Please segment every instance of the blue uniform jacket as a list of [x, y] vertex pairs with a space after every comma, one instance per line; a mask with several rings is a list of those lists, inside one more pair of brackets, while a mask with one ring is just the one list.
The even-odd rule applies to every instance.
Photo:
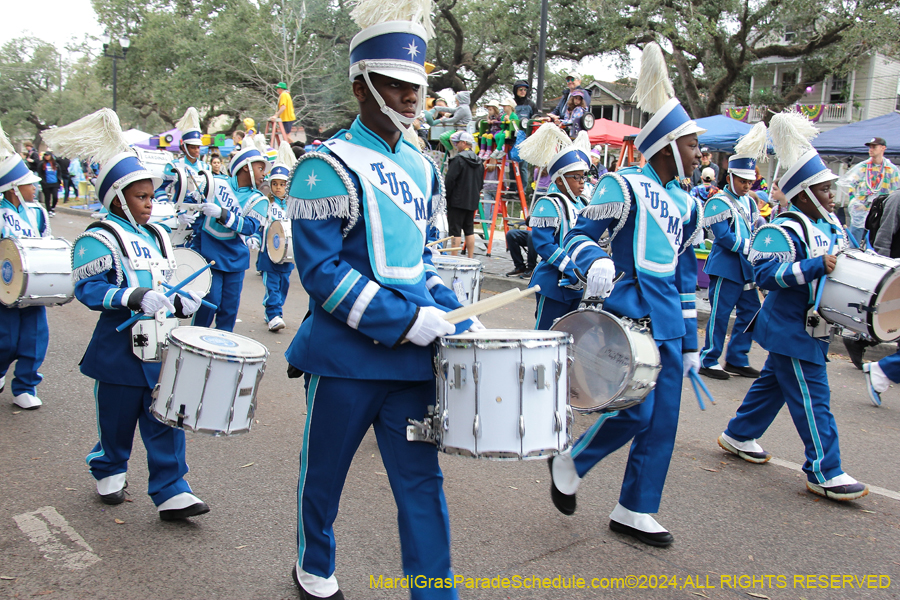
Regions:
[[755, 220], [758, 213], [755, 202], [747, 197], [737, 198], [727, 185], [724, 190], [709, 200], [704, 208], [704, 226], [711, 230], [715, 238], [704, 268], [705, 273], [724, 278], [742, 285], [754, 282], [754, 270], [747, 257], [750, 249], [751, 231], [743, 217], [730, 207], [742, 205], [744, 211], [750, 206], [749, 220], [751, 225]]
[[636, 216], [635, 195], [628, 181], [618, 179], [615, 175], [642, 174], [659, 184], [664, 185], [649, 164], [642, 168], [630, 167], [602, 177], [595, 188], [590, 204], [580, 215], [576, 225], [566, 237], [564, 249], [586, 275], [595, 260], [611, 257], [596, 243], [607, 230], [613, 237], [611, 247], [616, 273], [624, 274], [604, 304], [604, 309], [614, 314], [632, 319], [651, 318], [653, 337], [658, 340], [682, 339], [682, 352], [698, 350], [695, 297], [697, 277], [696, 261], [691, 244], [699, 227], [702, 210], [697, 202], [681, 190], [675, 180], [665, 186], [668, 194], [683, 194], [683, 201], [690, 210], [682, 226], [682, 251], [672, 274], [660, 276], [649, 275], [636, 268], [634, 246]]
[[237, 188], [236, 177], [231, 177], [229, 181], [231, 186], [221, 185], [217, 187], [216, 203], [223, 207], [227, 203], [222, 199], [233, 191], [237, 202], [229, 208], [236, 218], [229, 228], [220, 221], [200, 214], [193, 224], [194, 232], [192, 248], [209, 261], [216, 261], [214, 269], [226, 272], [242, 272], [249, 268], [250, 264], [249, 260], [250, 252], [241, 236], [251, 236], [261, 231], [261, 224], [266, 218], [268, 201], [259, 191], [251, 187]]
[[[289, 183], [288, 210], [292, 223], [295, 262], [304, 288], [310, 296], [310, 315], [301, 325], [286, 354], [289, 364], [307, 373], [325, 376], [358, 379], [424, 381], [433, 378], [432, 349], [402, 342], [416, 318], [419, 306], [437, 306], [452, 310], [461, 306], [453, 291], [444, 285], [432, 263], [430, 249], [425, 248], [423, 238], [419, 249], [425, 268], [421, 278], [406, 284], [379, 283], [371, 267], [367, 215], [362, 206], [365, 196], [359, 177], [323, 145], [321, 151], [302, 156]], [[333, 139], [343, 139], [377, 152], [400, 166], [414, 179], [420, 188], [433, 190], [431, 197], [425, 198], [427, 209], [421, 216], [430, 220], [442, 207], [442, 181], [436, 168], [431, 164], [427, 172], [420, 152], [402, 138], [393, 149], [363, 125], [358, 117], [349, 130], [340, 131]], [[383, 213], [380, 226], [390, 231], [391, 224]], [[466, 330], [472, 322], [465, 321], [457, 326], [457, 333]]]
[[569, 282], [574, 283], [578, 281], [574, 273], [575, 264], [563, 249], [564, 239], [570, 228], [568, 215], [564, 214], [560, 215], [560, 209], [564, 202], [570, 212], [583, 209], [583, 205], [580, 200], [573, 204], [564, 194], [558, 192], [539, 198], [528, 221], [532, 228], [532, 237], [535, 250], [543, 259], [534, 272], [529, 287], [539, 285], [541, 289], [540, 294], [554, 300], [568, 302], [582, 298], [582, 291], [559, 286], [560, 278], [564, 276]]
[[269, 257], [266, 246], [269, 224], [276, 220], [284, 220], [286, 213], [286, 201], [273, 196], [268, 199], [268, 210], [266, 222], [257, 234], [253, 234], [259, 243], [259, 247], [257, 265], [258, 270], [263, 271], [281, 273], [289, 273], [293, 271], [294, 267], [294, 263], [290, 262], [279, 263], [274, 263]]

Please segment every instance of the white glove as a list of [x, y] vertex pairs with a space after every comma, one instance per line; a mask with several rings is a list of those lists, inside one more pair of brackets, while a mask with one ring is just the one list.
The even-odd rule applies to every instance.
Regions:
[[614, 262], [608, 258], [602, 258], [594, 262], [591, 266], [587, 274], [586, 298], [605, 298], [609, 296], [614, 286], [615, 270]]
[[689, 352], [683, 353], [683, 377], [687, 377], [691, 369], [693, 369], [698, 372], [701, 368], [699, 352], [695, 351], [696, 352]]
[[197, 212], [182, 212], [177, 215], [177, 223], [185, 225], [192, 225], [197, 217]]
[[486, 328], [480, 321], [477, 317], [474, 316], [469, 319], [472, 321], [472, 324], [467, 331], [473, 332], [478, 331], [485, 330]]
[[201, 210], [205, 216], [211, 217], [217, 219], [221, 216], [224, 210], [223, 208], [213, 203], [205, 203], [201, 205]]
[[455, 326], [444, 319], [445, 312], [436, 307], [429, 306], [425, 307], [420, 307], [416, 320], [406, 335], [406, 339], [418, 346], [429, 346], [436, 338], [454, 333]]
[[254, 237], [248, 237], [246, 240], [246, 244], [249, 249], [254, 250], [260, 250], [260, 243], [258, 239]]
[[141, 310], [148, 315], [152, 315], [159, 311], [160, 309], [165, 308], [170, 312], [174, 314], [175, 312], [175, 308], [170, 299], [163, 294], [152, 290], [146, 292], [141, 301]]
[[187, 291], [190, 297], [180, 296], [181, 307], [181, 311], [185, 316], [189, 316], [196, 312], [201, 305], [201, 296], [193, 291]]

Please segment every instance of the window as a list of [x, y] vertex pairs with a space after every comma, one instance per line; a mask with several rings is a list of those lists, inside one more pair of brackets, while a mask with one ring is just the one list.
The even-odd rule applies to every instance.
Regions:
[[848, 87], [848, 78], [845, 74], [844, 76], [832, 76], [831, 89], [829, 99], [830, 104], [846, 102], [846, 94]]
[[791, 43], [795, 40], [796, 36], [796, 32], [792, 30], [789, 29], [785, 31], [784, 36], [784, 41], [787, 43]]
[[786, 96], [795, 86], [797, 82], [797, 71], [791, 71], [789, 72], [785, 72], [781, 74], [781, 85], [780, 92], [781, 96]]

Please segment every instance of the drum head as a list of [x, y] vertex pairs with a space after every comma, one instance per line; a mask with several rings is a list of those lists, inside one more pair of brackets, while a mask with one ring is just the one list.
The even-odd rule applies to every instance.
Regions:
[[244, 336], [219, 330], [201, 327], [189, 326], [175, 328], [169, 332], [169, 337], [183, 346], [199, 350], [208, 353], [233, 357], [248, 358], [261, 358], [268, 356], [268, 349], [260, 343]]
[[875, 337], [882, 342], [892, 342], [900, 339], [900, 269], [892, 271], [882, 279], [876, 292], [875, 306], [877, 311], [872, 317], [872, 327]]
[[24, 292], [25, 284], [25, 277], [23, 271], [22, 258], [17, 242], [12, 238], [5, 238], [0, 243], [0, 302], [7, 306], [13, 306], [19, 299]]
[[[200, 269], [207, 265], [207, 261], [200, 254], [193, 250], [186, 248], [174, 248], [174, 257], [177, 265], [175, 270], [169, 278], [169, 284], [176, 285]], [[210, 292], [212, 276], [210, 270], [207, 269], [196, 278], [186, 285], [183, 289], [187, 291], [194, 291], [202, 297]]]
[[289, 249], [287, 245], [289, 241], [285, 233], [285, 223], [281, 221], [274, 221], [268, 227], [266, 237], [266, 250], [270, 259], [277, 264], [281, 263], [284, 261]]
[[574, 361], [569, 369], [570, 395], [569, 401], [572, 407], [581, 411], [601, 410], [618, 396], [630, 379], [634, 357], [630, 340], [621, 322], [607, 313], [594, 310], [580, 310], [566, 315], [553, 324], [552, 330], [567, 332], [573, 336]]
[[440, 269], [444, 268], [449, 270], [458, 269], [464, 270], [473, 269], [483, 269], [482, 265], [480, 261], [476, 259], [470, 259], [466, 257], [456, 256], [435, 256], [432, 260], [436, 268]]

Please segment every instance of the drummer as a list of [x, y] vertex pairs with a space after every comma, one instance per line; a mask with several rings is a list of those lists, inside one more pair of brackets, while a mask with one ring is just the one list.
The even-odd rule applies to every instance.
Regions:
[[[577, 309], [582, 297], [583, 283], [575, 276], [575, 263], [563, 248], [565, 236], [575, 225], [577, 215], [585, 207], [581, 195], [590, 163], [588, 156], [590, 145], [586, 131], [574, 143], [553, 124], [545, 123], [520, 146], [520, 155], [525, 161], [547, 170], [553, 182], [548, 193], [537, 201], [529, 218], [535, 250], [543, 259], [533, 273], [529, 287], [540, 286], [540, 290], [536, 295], [536, 329], [548, 331], [555, 320]], [[561, 144], [563, 149], [554, 152]]]
[[[117, 115], [107, 108], [72, 123], [46, 132], [44, 137], [64, 156], [95, 159], [103, 165], [97, 183], [98, 196], [109, 212], [100, 224], [93, 224], [76, 240], [72, 256], [76, 298], [88, 307], [101, 313], [81, 364], [81, 373], [96, 380], [95, 395], [99, 440], [86, 458], [103, 504], [116, 505], [125, 501], [127, 469], [137, 425], [147, 452], [149, 472], [148, 492], [162, 521], [181, 519], [209, 512], [209, 507], [194, 494], [184, 478], [187, 472], [184, 431], [166, 426], [150, 414], [151, 392], [159, 377], [160, 362], [143, 362], [132, 349], [132, 330], [117, 332], [115, 328], [136, 312], [152, 318], [163, 308], [181, 318], [189, 317], [201, 303], [196, 293], [171, 299], [160, 292], [163, 273], [154, 264], [165, 263], [174, 251], [162, 226], [148, 225], [155, 190], [160, 180], [147, 171], [122, 135]], [[112, 140], [101, 147], [84, 148], [87, 139]]]
[[[36, 394], [36, 387], [42, 380], [42, 376], [38, 371], [45, 358], [49, 337], [45, 306], [8, 307], [0, 303], [0, 393], [5, 387], [7, 369], [16, 360], [15, 377], [10, 385], [15, 404], [23, 409], [36, 410], [43, 404]], [[44, 208], [34, 202], [35, 186], [41, 179], [30, 170], [0, 127], [0, 192], [2, 196], [0, 203], [0, 239], [47, 237], [51, 235], [48, 216]]]
[[800, 113], [779, 113], [772, 118], [769, 130], [780, 163], [789, 167], [779, 180], [779, 185], [792, 207], [756, 233], [751, 244], [750, 259], [754, 264], [757, 284], [762, 288], [770, 290], [754, 323], [753, 337], [769, 354], [760, 376], [750, 388], [735, 416], [718, 439], [719, 446], [749, 462], [761, 465], [772, 458], [758, 442], [785, 403], [805, 447], [806, 460], [803, 466], [809, 492], [837, 501], [853, 500], [865, 496], [869, 488], [843, 471], [836, 422], [830, 410], [830, 393], [826, 367], [830, 328], [812, 310], [815, 301], [817, 285], [823, 285], [823, 276], [833, 271], [837, 262], [834, 251], [848, 247], [846, 233], [832, 213], [834, 205], [833, 181], [837, 179], [799, 131], [806, 131], [813, 126]]
[[261, 233], [260, 250], [258, 254], [257, 269], [261, 271], [265, 288], [263, 303], [265, 310], [265, 318], [269, 331], [275, 332], [284, 328], [283, 307], [290, 286], [290, 276], [294, 268], [293, 261], [286, 261], [279, 264], [272, 261], [267, 252], [268, 226], [277, 221], [288, 224], [286, 213], [287, 182], [296, 159], [288, 141], [281, 141], [276, 160], [269, 175], [269, 184], [271, 192], [268, 198], [268, 212], [265, 226]]
[[[691, 245], [699, 229], [700, 205], [683, 191], [679, 183], [700, 161], [698, 134], [705, 131], [692, 120], [676, 98], [669, 98], [671, 86], [661, 49], [654, 42], [645, 46], [636, 93], [639, 108], [654, 115], [634, 143], [649, 162], [642, 168], [631, 167], [601, 177], [589, 203], [566, 238], [565, 249], [587, 275], [586, 297], [608, 297], [603, 309], [617, 316], [648, 324], [658, 347], [662, 366], [654, 389], [642, 403], [625, 410], [604, 414], [585, 432], [570, 452], [551, 459], [551, 499], [563, 514], [573, 514], [576, 508], [576, 493], [581, 479], [600, 461], [633, 438], [619, 500], [610, 517], [610, 529], [650, 545], [662, 547], [672, 544], [674, 537], [652, 517], [659, 508], [677, 429], [683, 374], [699, 364], [695, 306], [696, 262]], [[610, 235], [611, 259], [596, 242], [608, 231]], [[622, 272], [625, 278], [613, 288], [615, 272]]]
[[201, 159], [202, 137], [199, 114], [195, 107], [189, 107], [176, 125], [181, 135], [179, 147], [183, 155], [167, 164], [164, 170], [163, 184], [157, 188], [155, 195], [156, 201], [168, 201], [166, 189], [176, 181], [175, 168], [188, 169], [194, 176], [202, 170], [211, 171], [211, 166], [205, 161]]

